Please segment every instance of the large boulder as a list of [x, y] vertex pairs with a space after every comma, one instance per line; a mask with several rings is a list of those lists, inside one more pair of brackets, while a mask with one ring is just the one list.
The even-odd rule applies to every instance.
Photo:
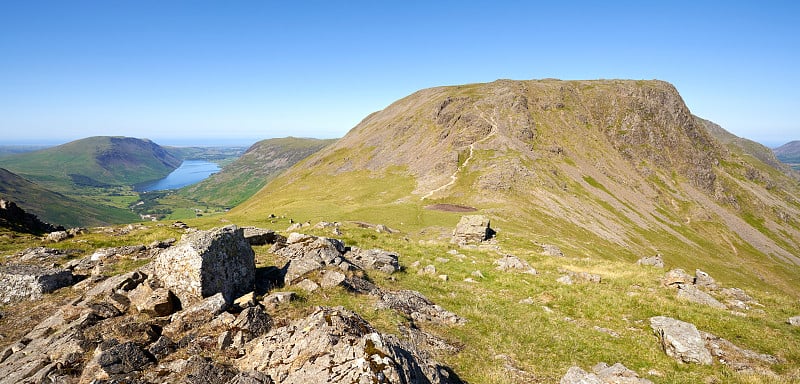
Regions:
[[367, 270], [377, 270], [389, 274], [399, 271], [400, 267], [397, 254], [379, 249], [366, 250], [355, 247], [353, 247], [344, 255], [347, 259], [361, 268]]
[[494, 237], [495, 232], [490, 226], [490, 222], [489, 218], [483, 215], [469, 215], [465, 216], [462, 216], [453, 233], [451, 243], [462, 245], [481, 243]]
[[662, 316], [659, 316], [650, 318], [651, 327], [659, 338], [663, 349], [668, 356], [672, 357], [681, 362], [708, 365], [712, 364], [712, 357], [705, 345], [705, 341], [695, 326], [692, 324], [671, 318]]
[[44, 294], [69, 285], [73, 284], [73, 275], [71, 271], [57, 268], [53, 268], [30, 265], [7, 265], [5, 266], [0, 266], [0, 304], [7, 304], [13, 302], [24, 300], [37, 300]]
[[255, 259], [253, 250], [243, 235], [243, 231], [235, 226], [227, 226], [206, 231], [198, 231], [186, 234], [176, 245], [161, 252], [153, 262], [153, 270], [157, 278], [180, 299], [183, 305], [221, 292], [227, 303], [232, 303], [234, 299], [255, 289]]
[[428, 321], [446, 325], [461, 325], [466, 323], [466, 319], [446, 310], [432, 302], [419, 292], [410, 290], [400, 290], [398, 291], [385, 291], [380, 293], [380, 299], [376, 306], [379, 310], [389, 308], [409, 316], [412, 320], [419, 321]]
[[678, 291], [677, 296], [679, 300], [683, 300], [693, 302], [699, 304], [708, 306], [719, 309], [726, 309], [726, 306], [709, 294], [699, 289], [693, 285], [680, 285]]
[[380, 334], [371, 325], [358, 315], [341, 307], [335, 308], [320, 307], [307, 317], [293, 322], [286, 326], [276, 329], [248, 343], [247, 354], [235, 363], [239, 370], [263, 372], [277, 382], [285, 384], [314, 383], [425, 383], [438, 384], [463, 382], [451, 372], [429, 359], [427, 355], [393, 337]]
[[273, 252], [289, 259], [284, 280], [286, 284], [295, 284], [303, 280], [303, 274], [322, 269], [327, 266], [336, 267], [344, 271], [358, 269], [355, 265], [346, 260], [344, 256], [346, 249], [343, 243], [339, 240], [296, 233], [292, 233], [288, 237], [284, 246]]
[[280, 242], [285, 242], [286, 238], [279, 234], [278, 234], [272, 230], [254, 227], [243, 227], [243, 234], [246, 240], [252, 245], [259, 245], [274, 244]]

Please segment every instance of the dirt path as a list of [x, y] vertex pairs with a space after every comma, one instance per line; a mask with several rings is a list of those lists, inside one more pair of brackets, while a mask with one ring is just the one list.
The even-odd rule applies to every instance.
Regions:
[[495, 122], [487, 118], [482, 111], [475, 106], [474, 108], [477, 110], [481, 118], [491, 125], [491, 132], [484, 138], [469, 145], [469, 154], [464, 163], [457, 168], [450, 177], [450, 181], [447, 183], [429, 192], [420, 199], [422, 200], [426, 200], [436, 193], [446, 189], [455, 184], [458, 178], [458, 175], [461, 170], [466, 168], [473, 157], [475, 145], [483, 142], [491, 138], [497, 132], [497, 126]]

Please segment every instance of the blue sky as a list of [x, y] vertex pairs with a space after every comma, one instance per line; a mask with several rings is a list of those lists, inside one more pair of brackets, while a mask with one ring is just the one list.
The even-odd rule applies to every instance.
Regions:
[[735, 134], [773, 145], [800, 138], [800, 97], [800, 7], [793, 2], [707, 1], [542, 2], [526, 1], [317, 1], [33, 1], [0, 1], [0, 141], [8, 143], [62, 142], [94, 135], [120, 135], [150, 138], [164, 144], [249, 143], [259, 139], [287, 136], [340, 137], [369, 114], [417, 90], [433, 86], [492, 81], [499, 78], [522, 79], [552, 78], [571, 79], [622, 78], [667, 80], [676, 86], [693, 113], [718, 123]]

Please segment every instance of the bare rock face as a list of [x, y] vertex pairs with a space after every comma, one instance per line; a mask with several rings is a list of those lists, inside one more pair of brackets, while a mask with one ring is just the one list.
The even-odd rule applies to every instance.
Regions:
[[24, 300], [37, 300], [44, 294], [69, 285], [73, 284], [73, 275], [71, 271], [55, 268], [51, 268], [29, 265], [7, 265], [5, 266], [0, 266], [0, 304], [7, 304], [13, 302]]
[[243, 231], [235, 226], [228, 226], [205, 231], [198, 231], [186, 234], [176, 245], [161, 252], [153, 262], [153, 269], [158, 279], [180, 299], [183, 305], [221, 292], [227, 303], [232, 303], [235, 298], [254, 290], [255, 280], [255, 263], [254, 252], [243, 235]]
[[462, 245], [471, 244], [476, 244], [490, 239], [495, 236], [495, 232], [490, 226], [490, 220], [485, 215], [468, 215], [462, 217], [455, 229], [452, 236], [451, 243]]
[[671, 318], [662, 316], [658, 316], [650, 318], [651, 326], [660, 340], [662, 347], [667, 355], [681, 362], [708, 365], [712, 364], [712, 356], [705, 346], [705, 342], [696, 327], [692, 324]]
[[247, 354], [236, 362], [237, 368], [243, 371], [257, 371], [268, 375], [273, 381], [288, 384], [313, 383], [430, 383], [434, 384], [461, 383], [459, 379], [447, 369], [430, 360], [413, 346], [405, 345], [393, 337], [380, 334], [367, 322], [356, 314], [340, 307], [336, 308], [321, 307], [305, 318], [293, 322], [286, 326], [275, 329], [249, 343]]

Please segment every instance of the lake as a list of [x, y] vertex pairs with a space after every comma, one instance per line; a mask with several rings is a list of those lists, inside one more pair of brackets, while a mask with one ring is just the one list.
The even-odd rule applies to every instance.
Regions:
[[218, 164], [202, 160], [185, 160], [179, 167], [163, 179], [137, 186], [135, 191], [142, 192], [171, 189], [175, 189], [198, 183], [221, 169]]

